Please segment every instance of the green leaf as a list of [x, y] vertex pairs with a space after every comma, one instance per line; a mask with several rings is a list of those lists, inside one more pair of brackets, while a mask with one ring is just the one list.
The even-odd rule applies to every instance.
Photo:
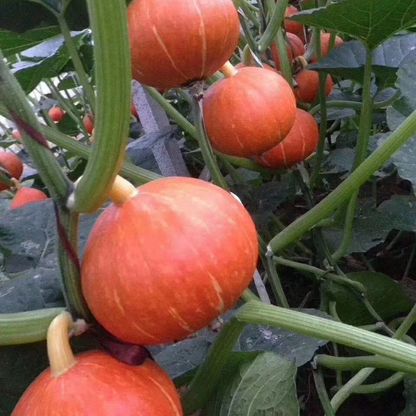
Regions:
[[[63, 35], [60, 35], [49, 39], [36, 46], [21, 53], [22, 59], [26, 59], [13, 65], [13, 73], [27, 94], [34, 90], [43, 78], [51, 78], [56, 76], [60, 73], [62, 69], [70, 59], [68, 51], [64, 43]], [[72, 32], [72, 35], [79, 48], [85, 38], [90, 32], [86, 30], [79, 32]]]
[[252, 362], [242, 365], [236, 375], [226, 392], [224, 396], [218, 416], [259, 416], [263, 415], [280, 416], [299, 416], [299, 404], [297, 399], [295, 382], [296, 372], [296, 368], [294, 364], [289, 362], [275, 354], [266, 352], [258, 355]]
[[[397, 35], [383, 43], [373, 51], [372, 70], [377, 77], [378, 83], [384, 87], [394, 85], [397, 78], [397, 70], [403, 65], [416, 57], [416, 34], [408, 34], [404, 35]], [[308, 66], [308, 69], [329, 73], [335, 76], [354, 80], [361, 83], [363, 79], [366, 56], [366, 50], [363, 44], [358, 41], [351, 41], [345, 43], [333, 50], [326, 56], [322, 58], [319, 62]]]
[[[375, 207], [375, 202], [370, 199], [360, 201], [353, 223], [352, 236], [351, 242], [346, 254], [357, 252], [366, 252], [373, 247], [383, 242], [391, 230], [397, 227], [391, 217], [385, 213], [378, 211]], [[342, 242], [344, 235], [344, 225], [341, 223], [335, 227], [327, 228], [323, 230], [326, 239], [329, 246], [332, 251], [336, 250]]]
[[416, 0], [345, 0], [330, 5], [325, 8], [315, 9], [301, 12], [289, 18], [305, 25], [312, 26], [328, 30], [338, 31], [347, 34], [364, 42], [370, 49], [374, 49], [395, 33], [416, 24]]
[[402, 66], [398, 72], [398, 76], [397, 85], [401, 90], [404, 96], [408, 101], [412, 104], [413, 108], [416, 108], [416, 99], [415, 95], [416, 87], [416, 72], [415, 68], [416, 64], [416, 58], [409, 62], [407, 62]]
[[50, 27], [35, 29], [20, 34], [10, 31], [4, 30], [0, 30], [0, 48], [6, 58], [11, 55], [19, 53], [25, 50], [35, 46], [39, 44], [46, 39], [58, 35], [60, 31], [59, 27], [55, 26]]
[[[405, 294], [400, 285], [388, 276], [381, 273], [368, 272], [348, 273], [348, 278], [361, 283], [366, 287], [368, 300], [383, 319], [389, 319], [406, 312], [412, 308], [413, 304]], [[344, 286], [331, 282], [326, 282], [322, 285], [322, 289], [327, 293], [331, 300], [336, 301], [337, 309], [338, 314], [342, 322], [353, 325], [364, 325], [374, 323], [374, 319], [367, 310], [360, 299]]]
[[389, 216], [393, 224], [395, 229], [402, 231], [416, 232], [416, 197], [412, 196], [396, 196], [389, 200], [384, 202], [377, 208], [378, 212]]
[[79, 134], [80, 130], [78, 124], [74, 121], [72, 117], [67, 114], [65, 114], [61, 121], [57, 124], [58, 129], [63, 133], [72, 136]]
[[399, 176], [403, 179], [409, 180], [411, 182], [413, 189], [413, 193], [416, 194], [416, 137], [414, 137], [408, 141], [392, 156], [391, 160], [397, 168]]
[[404, 395], [406, 399], [406, 408], [397, 416], [414, 416], [416, 413], [416, 376], [407, 375], [404, 379]]

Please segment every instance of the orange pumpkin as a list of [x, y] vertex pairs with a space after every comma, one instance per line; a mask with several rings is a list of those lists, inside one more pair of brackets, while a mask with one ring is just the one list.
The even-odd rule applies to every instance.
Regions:
[[214, 74], [231, 56], [238, 43], [240, 32], [240, 26], [237, 12], [231, 0], [172, 0], [168, 1], [150, 0], [135, 0], [128, 6], [128, 20], [133, 77], [140, 82], [146, 85], [162, 88], [170, 88], [185, 85], [197, 80], [202, 80]]
[[[267, 64], [262, 62], [262, 65], [264, 69], [270, 70], [276, 72], [276, 69], [271, 66]], [[242, 62], [241, 62], [234, 67], [238, 70], [243, 68], [247, 66]], [[256, 66], [253, 59], [251, 66]]]
[[[295, 58], [304, 54], [305, 50], [304, 45], [301, 39], [293, 33], [287, 32], [286, 34], [287, 38], [286, 43], [286, 49], [288, 57], [290, 62]], [[272, 42], [271, 46], [271, 50], [272, 56], [278, 70], [281, 70], [277, 44]]]
[[93, 116], [92, 114], [88, 114], [84, 116], [83, 121], [87, 133], [91, 135], [93, 131], [94, 127], [94, 121]]
[[296, 100], [290, 87], [283, 77], [273, 71], [254, 67], [247, 67], [239, 70], [234, 76], [222, 80], [211, 86], [206, 93], [203, 103], [204, 120], [208, 137], [214, 149], [222, 153], [233, 156], [248, 157], [261, 154], [275, 146], [286, 137], [293, 125], [296, 111]]
[[65, 111], [58, 107], [54, 107], [49, 110], [49, 117], [55, 122], [60, 122], [64, 116], [65, 115]]
[[29, 203], [36, 202], [48, 199], [44, 192], [41, 191], [34, 188], [25, 188], [23, 187], [18, 190], [15, 195], [12, 201], [10, 208], [15, 209], [25, 205]]
[[272, 168], [288, 168], [295, 164], [304, 160], [315, 151], [319, 140], [319, 132], [318, 125], [313, 117], [307, 112], [298, 108], [297, 110], [295, 122], [290, 132], [282, 142], [272, 149], [264, 153], [261, 157], [257, 158], [257, 161], [264, 166]]
[[98, 219], [88, 239], [82, 264], [82, 289], [88, 305], [96, 319], [112, 334], [126, 342], [145, 345], [159, 344], [182, 339], [210, 324], [213, 320], [233, 306], [250, 283], [256, 266], [258, 253], [257, 235], [252, 219], [245, 209], [231, 194], [216, 186], [198, 179], [178, 177], [157, 180], [139, 187], [127, 202], [110, 205]]
[[[328, 55], [329, 51], [330, 40], [331, 34], [329, 33], [324, 33], [322, 34], [321, 35], [321, 55], [324, 56]], [[344, 42], [340, 37], [336, 36], [335, 38], [334, 47], [335, 48], [339, 47], [340, 45], [344, 43]], [[316, 51], [311, 61], [313, 63], [317, 62], [317, 56]]]
[[[12, 178], [19, 179], [23, 172], [23, 165], [20, 159], [14, 154], [10, 152], [0, 152], [0, 167], [4, 168], [8, 172]], [[5, 184], [0, 182], [0, 191], [4, 190], [9, 189], [9, 186]]]
[[[286, 31], [292, 33], [296, 35], [304, 42], [305, 40], [304, 29], [303, 25], [297, 22], [285, 19], [284, 23], [284, 27]], [[295, 7], [291, 5], [289, 5], [286, 10], [285, 15], [286, 18], [296, 14], [298, 13], [298, 9]]]
[[[313, 103], [318, 95], [319, 87], [319, 77], [318, 72], [310, 70], [301, 70], [295, 77], [295, 81], [297, 85], [294, 90], [295, 92], [296, 98], [300, 101], [307, 103]], [[325, 92], [327, 97], [332, 91], [333, 87], [333, 82], [331, 77], [327, 76], [325, 87]]]
[[29, 387], [21, 398], [11, 416], [56, 416], [113, 416], [117, 415], [130, 416], [183, 416], [180, 401], [174, 385], [166, 373], [148, 357], [139, 367], [121, 362], [102, 352], [94, 351], [74, 356], [70, 347], [65, 322], [71, 319], [67, 312], [56, 317], [49, 327], [47, 344], [50, 367], [41, 374]]

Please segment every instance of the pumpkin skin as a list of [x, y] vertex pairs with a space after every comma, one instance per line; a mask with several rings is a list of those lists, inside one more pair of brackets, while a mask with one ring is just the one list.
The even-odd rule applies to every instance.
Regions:
[[[10, 152], [0, 152], [0, 166], [4, 168], [9, 173], [12, 178], [19, 179], [23, 172], [23, 165], [20, 159], [14, 154]], [[0, 191], [8, 189], [10, 187], [3, 183], [0, 183]]]
[[[262, 61], [262, 65], [264, 69], [270, 70], [276, 72], [276, 69], [269, 65], [263, 62]], [[242, 62], [241, 62], [234, 67], [238, 70], [239, 70], [246, 67], [246, 65]], [[252, 66], [255, 66], [254, 60], [253, 59]]]
[[12, 201], [10, 208], [15, 209], [25, 205], [29, 203], [36, 202], [48, 199], [45, 193], [41, 191], [34, 188], [20, 188], [16, 193]]
[[240, 26], [237, 12], [231, 0], [172, 0], [168, 1], [150, 0], [135, 0], [128, 6], [128, 21], [133, 77], [139, 82], [150, 86], [162, 88], [171, 88], [185, 85], [197, 80], [202, 80], [214, 74], [230, 57], [237, 46], [240, 34]]
[[22, 141], [22, 137], [20, 132], [19, 130], [15, 130], [12, 132], [12, 136], [15, 137], [13, 138], [21, 142]]
[[289, 85], [284, 78], [275, 72], [266, 69], [254, 67], [247, 67], [239, 70], [237, 74], [216, 83], [208, 89], [203, 102], [204, 120], [208, 137], [214, 149], [222, 153], [233, 156], [248, 157], [259, 155], [275, 146], [286, 137], [293, 125], [296, 112], [296, 101], [293, 93]]
[[[296, 35], [303, 41], [305, 41], [305, 37], [304, 32], [303, 25], [297, 22], [285, 19], [284, 22], [284, 27], [286, 31], [292, 33]], [[291, 5], [289, 6], [288, 6], [285, 13], [285, 18], [289, 17], [298, 13], [298, 9]]]
[[319, 140], [319, 132], [318, 125], [313, 117], [307, 112], [298, 108], [295, 122], [290, 132], [282, 142], [272, 149], [264, 153], [257, 161], [264, 166], [271, 168], [288, 168], [304, 160], [315, 151]]
[[102, 352], [95, 351], [78, 355], [76, 364], [64, 374], [53, 378], [49, 369], [45, 370], [28, 388], [13, 411], [12, 416], [54, 416], [58, 414], [64, 416], [183, 416], [179, 399], [173, 383], [165, 372], [151, 360], [147, 359], [141, 366], [132, 366], [121, 362]]
[[258, 252], [257, 234], [252, 219], [245, 209], [231, 194], [216, 186], [198, 179], [177, 177], [160, 179], [139, 187], [137, 195], [121, 206], [112, 205], [107, 208], [95, 224], [87, 242], [81, 272], [82, 289], [88, 305], [96, 319], [110, 332], [121, 340], [135, 344], [148, 345], [158, 344], [180, 340], [203, 328], [235, 304], [250, 282], [256, 267]]
[[[329, 51], [329, 47], [331, 34], [329, 33], [324, 33], [322, 34], [321, 35], [321, 53], [322, 57], [328, 55]], [[334, 45], [334, 49], [338, 47], [345, 42], [339, 37], [337, 36], [336, 35]], [[317, 62], [318, 61], [316, 51], [311, 61], [313, 63]]]
[[[286, 34], [287, 38], [286, 47], [287, 55], [290, 62], [295, 58], [304, 54], [305, 50], [302, 40], [297, 36], [293, 33], [287, 32]], [[277, 45], [276, 43], [271, 43], [271, 50], [272, 56], [278, 70], [281, 70], [280, 63]]]
[[[295, 76], [295, 80], [297, 85], [295, 88], [295, 95], [298, 100], [307, 103], [313, 103], [318, 95], [319, 87], [319, 77], [318, 72], [310, 70], [302, 70]], [[326, 80], [325, 89], [326, 97], [332, 92], [333, 87], [333, 83], [332, 79], [329, 75]]]
[[65, 111], [58, 107], [54, 107], [49, 110], [49, 117], [55, 122], [60, 122], [64, 116], [65, 115]]

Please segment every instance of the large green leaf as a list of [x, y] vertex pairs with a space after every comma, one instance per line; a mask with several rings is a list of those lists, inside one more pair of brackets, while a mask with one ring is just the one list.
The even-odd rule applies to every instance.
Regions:
[[244, 364], [240, 367], [234, 378], [225, 393], [220, 407], [217, 407], [217, 412], [209, 415], [228, 416], [260, 416], [264, 415], [277, 416], [299, 416], [299, 405], [296, 393], [295, 379], [296, 375], [296, 368], [294, 364], [284, 359], [273, 353], [266, 352], [258, 355], [252, 362]]
[[[358, 207], [353, 224], [351, 241], [346, 254], [357, 252], [365, 252], [383, 242], [386, 238], [391, 230], [403, 227], [402, 223], [394, 220], [387, 212], [381, 212], [375, 208], [375, 202], [369, 198], [361, 201]], [[332, 251], [336, 250], [344, 239], [344, 225], [340, 224], [335, 227], [327, 228], [323, 230], [327, 242]]]
[[345, 0], [332, 4], [325, 8], [321, 8], [301, 12], [291, 17], [290, 19], [306, 25], [342, 32], [360, 40], [366, 44], [370, 49], [374, 49], [395, 33], [416, 24], [416, 0]]
[[50, 27], [35, 29], [25, 32], [21, 34], [15, 32], [4, 30], [0, 30], [0, 48], [2, 51], [4, 56], [7, 57], [11, 55], [19, 53], [25, 50], [35, 46], [44, 41], [44, 40], [57, 35], [61, 32], [58, 26], [52, 26]]
[[[398, 283], [393, 280], [388, 276], [381, 273], [368, 272], [348, 273], [348, 278], [359, 282], [365, 286], [367, 290], [367, 296], [374, 309], [378, 312], [382, 319], [388, 319], [408, 311], [412, 308], [413, 304], [406, 295]], [[374, 319], [368, 311], [360, 299], [344, 286], [331, 282], [326, 282], [322, 288], [332, 300], [336, 301], [337, 311], [342, 322], [354, 325], [364, 325], [374, 323]]]
[[[373, 51], [372, 69], [378, 80], [378, 83], [384, 86], [393, 86], [397, 78], [397, 70], [403, 65], [416, 57], [416, 34], [407, 34], [405, 35], [398, 35], [393, 37], [382, 44]], [[332, 51], [317, 63], [308, 66], [308, 69], [330, 73], [335, 76], [351, 79], [361, 83], [363, 78], [366, 55], [366, 50], [363, 44], [358, 41], [351, 41], [345, 43]]]
[[[29, 93], [34, 90], [43, 78], [51, 78], [57, 76], [70, 58], [69, 53], [67, 49], [62, 34], [49, 39], [34, 47], [26, 50], [21, 53], [22, 61], [17, 63], [13, 66], [12, 70], [25, 92]], [[82, 45], [85, 37], [89, 36], [90, 32], [87, 30], [79, 32], [72, 32], [72, 35], [78, 47]]]

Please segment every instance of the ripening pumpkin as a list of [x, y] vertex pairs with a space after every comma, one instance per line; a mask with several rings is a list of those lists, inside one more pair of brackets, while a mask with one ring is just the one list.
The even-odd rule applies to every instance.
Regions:
[[12, 201], [10, 208], [15, 209], [30, 203], [36, 202], [48, 199], [45, 193], [41, 191], [34, 188], [27, 188], [21, 187], [16, 193]]
[[[316, 71], [308, 70], [302, 70], [294, 78], [297, 85], [294, 90], [296, 98], [300, 101], [307, 103], [313, 103], [318, 95], [319, 87], [319, 76]], [[325, 87], [325, 92], [327, 97], [332, 91], [333, 87], [333, 82], [331, 76], [327, 76]]]
[[[305, 50], [304, 45], [301, 39], [293, 33], [287, 32], [286, 34], [287, 38], [286, 43], [286, 49], [288, 57], [290, 62], [295, 58], [304, 54]], [[276, 65], [276, 69], [279, 70], [281, 69], [280, 64], [280, 60], [279, 58], [277, 44], [273, 42], [270, 47], [273, 59]]]
[[222, 153], [233, 156], [248, 157], [261, 154], [278, 144], [289, 132], [293, 125], [296, 111], [296, 101], [293, 93], [289, 85], [283, 77], [273, 71], [255, 67], [247, 67], [239, 70], [235, 75], [217, 82], [207, 90], [203, 103], [204, 120], [208, 137], [214, 149]]
[[133, 77], [138, 81], [146, 85], [162, 88], [170, 88], [186, 85], [197, 80], [202, 80], [214, 74], [231, 56], [238, 43], [240, 32], [240, 26], [237, 12], [231, 0], [172, 0], [168, 1], [150, 0], [135, 0], [128, 6], [128, 21]]
[[[66, 333], [60, 334], [66, 343], [58, 339], [50, 340], [50, 328], [48, 334], [48, 352], [51, 366], [46, 370], [30, 385], [21, 398], [11, 416], [122, 416], [183, 416], [178, 395], [173, 383], [166, 373], [151, 359], [146, 359], [143, 364], [136, 366], [123, 363], [103, 352], [95, 351], [85, 353], [74, 357], [68, 343]], [[49, 343], [55, 342], [55, 349]]]
[[65, 111], [58, 107], [52, 107], [49, 111], [49, 117], [55, 122], [60, 122], [64, 116], [65, 115]]
[[[284, 27], [286, 31], [292, 33], [296, 35], [304, 42], [305, 40], [304, 30], [304, 26], [300, 23], [293, 21], [285, 19], [284, 23]], [[291, 5], [289, 5], [286, 10], [285, 15], [286, 18], [296, 14], [298, 13], [298, 9], [295, 7]]]
[[91, 135], [94, 128], [94, 120], [92, 114], [88, 114], [84, 116], [83, 121], [87, 133]]
[[319, 140], [319, 132], [318, 125], [313, 116], [301, 109], [297, 109], [295, 122], [290, 132], [283, 141], [272, 149], [266, 152], [260, 157], [255, 160], [264, 166], [277, 169], [280, 168], [288, 168], [295, 164], [304, 160], [315, 151]]
[[210, 324], [213, 320], [233, 306], [250, 283], [256, 267], [258, 252], [257, 234], [252, 219], [243, 206], [231, 194], [216, 186], [198, 179], [178, 177], [155, 180], [136, 189], [132, 186], [131, 195], [121, 200], [109, 195], [115, 203], [106, 208], [95, 224], [88, 239], [82, 263], [81, 279], [84, 296], [91, 311], [100, 324], [119, 339], [130, 343], [146, 345], [158, 344], [180, 340]]
[[[12, 178], [19, 179], [23, 172], [23, 165], [19, 157], [14, 154], [10, 152], [0, 152], [0, 167], [4, 168], [9, 174]], [[0, 182], [0, 191], [4, 190], [9, 189], [9, 186], [5, 184]]]
[[[276, 69], [269, 65], [263, 62], [262, 61], [262, 65], [264, 69], [270, 70], [276, 72]], [[243, 68], [247, 66], [243, 63], [245, 62], [241, 62], [234, 67], [238, 70]], [[256, 66], [253, 59], [251, 66]]]
[[[329, 51], [330, 40], [331, 34], [329, 33], [324, 33], [322, 34], [321, 35], [321, 55], [324, 56], [328, 55]], [[345, 42], [339, 37], [335, 35], [335, 40], [333, 48], [336, 48]], [[316, 51], [311, 61], [313, 63], [317, 62], [317, 54]]]

